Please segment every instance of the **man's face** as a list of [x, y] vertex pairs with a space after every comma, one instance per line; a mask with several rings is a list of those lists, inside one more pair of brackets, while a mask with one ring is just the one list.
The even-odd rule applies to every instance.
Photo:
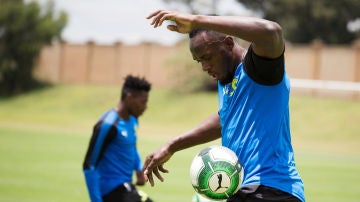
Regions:
[[232, 47], [234, 46], [228, 43], [227, 44], [227, 40], [232, 40], [225, 37], [223, 39], [219, 39], [215, 37], [209, 36], [204, 32], [202, 32], [190, 39], [190, 50], [194, 60], [198, 61], [202, 66], [203, 71], [206, 71], [214, 80], [219, 80], [221, 84], [225, 84], [231, 82], [234, 73]]
[[148, 96], [149, 93], [145, 91], [141, 91], [139, 92], [134, 92], [128, 93], [126, 101], [129, 113], [134, 116], [137, 117], [141, 116], [146, 109], [147, 108]]

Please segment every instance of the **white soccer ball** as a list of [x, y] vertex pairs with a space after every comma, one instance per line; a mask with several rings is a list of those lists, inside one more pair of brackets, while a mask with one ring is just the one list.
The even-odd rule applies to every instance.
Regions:
[[194, 158], [191, 164], [190, 169], [190, 175], [191, 183], [194, 188], [196, 192], [205, 197], [214, 200], [222, 200], [228, 198], [238, 191], [241, 185], [243, 174], [243, 170], [241, 165], [235, 153], [231, 150], [226, 147], [222, 146], [210, 146], [200, 151]]

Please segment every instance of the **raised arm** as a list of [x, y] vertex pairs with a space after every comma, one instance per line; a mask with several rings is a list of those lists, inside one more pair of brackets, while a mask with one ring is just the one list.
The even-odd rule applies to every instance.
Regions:
[[154, 186], [154, 181], [152, 173], [161, 181], [163, 181], [163, 177], [160, 175], [159, 171], [166, 173], [169, 171], [163, 167], [163, 164], [168, 161], [175, 152], [197, 145], [211, 141], [217, 139], [221, 137], [221, 129], [219, 116], [218, 114], [214, 114], [201, 123], [196, 127], [191, 130], [180, 135], [174, 138], [167, 143], [162, 146], [157, 150], [151, 154], [147, 156], [144, 164], [143, 171], [146, 179], [150, 182], [151, 186]]
[[283, 53], [284, 49], [284, 39], [283, 39], [281, 27], [275, 22], [253, 17], [229, 16], [220, 16], [194, 15], [186, 14], [163, 10], [159, 10], [146, 17], [153, 20], [151, 23], [155, 28], [162, 25], [165, 20], [169, 20], [175, 23], [167, 26], [169, 30], [181, 33], [188, 33], [194, 29], [208, 29], [227, 34], [253, 43], [253, 50], [257, 55], [268, 58], [277, 58]]

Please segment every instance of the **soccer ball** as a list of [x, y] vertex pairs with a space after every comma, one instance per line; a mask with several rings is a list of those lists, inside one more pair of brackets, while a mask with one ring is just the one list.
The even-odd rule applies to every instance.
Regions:
[[200, 151], [194, 158], [191, 164], [190, 169], [190, 175], [191, 183], [196, 192], [205, 197], [214, 200], [222, 200], [228, 198], [238, 191], [241, 185], [243, 174], [243, 170], [237, 157], [235, 153], [231, 150], [226, 147], [220, 146], [210, 146]]

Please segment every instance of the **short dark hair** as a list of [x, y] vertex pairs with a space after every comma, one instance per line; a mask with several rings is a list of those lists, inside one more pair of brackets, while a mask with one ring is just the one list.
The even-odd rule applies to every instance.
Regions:
[[227, 35], [226, 34], [211, 30], [205, 29], [193, 29], [193, 30], [189, 32], [189, 37], [190, 39], [204, 32], [209, 36], [213, 37], [215, 39], [219, 40], [225, 38]]
[[149, 92], [151, 89], [151, 84], [144, 78], [142, 78], [130, 75], [128, 75], [125, 77], [125, 81], [122, 88], [121, 93], [121, 100], [123, 100], [128, 92], [138, 92], [142, 91]]
[[200, 29], [194, 29], [189, 32], [189, 37], [190, 39], [202, 32], [207, 32], [210, 30]]
[[[194, 29], [189, 32], [189, 37], [190, 39], [197, 35], [198, 34], [204, 32], [208, 33], [209, 32], [216, 32], [211, 30], [205, 29]], [[208, 16], [219, 16], [219, 15], [211, 13], [209, 14], [205, 14]]]

